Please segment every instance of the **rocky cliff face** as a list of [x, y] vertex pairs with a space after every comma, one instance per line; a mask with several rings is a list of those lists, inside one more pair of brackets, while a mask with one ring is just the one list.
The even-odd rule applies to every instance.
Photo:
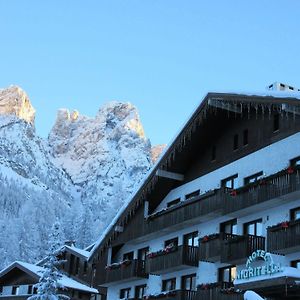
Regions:
[[128, 103], [111, 102], [103, 106], [98, 112], [94, 119], [80, 115], [77, 111], [73, 112], [63, 109], [59, 110], [55, 124], [49, 135], [48, 141], [54, 163], [65, 171], [81, 192], [81, 200], [91, 209], [94, 221], [96, 236], [106, 226], [123, 203], [132, 192], [143, 176], [150, 168], [152, 164], [151, 157], [151, 146], [149, 141], [145, 136], [136, 108]]
[[27, 95], [23, 90], [16, 86], [12, 86], [8, 88], [0, 90], [0, 115], [14, 115], [23, 120], [31, 124], [34, 124], [35, 111], [31, 104]]
[[62, 222], [65, 239], [76, 239], [78, 246], [85, 246], [93, 241], [108, 224], [139, 183], [152, 164], [152, 151], [150, 142], [145, 136], [136, 108], [128, 103], [112, 102], [102, 107], [94, 118], [83, 116], [76, 111], [70, 112], [64, 108], [58, 111], [57, 118], [47, 140], [40, 139], [35, 132], [34, 121], [35, 112], [26, 94], [19, 87], [12, 87], [0, 91], [0, 250], [0, 268], [15, 259], [35, 260], [42, 256], [47, 246], [45, 242], [48, 230], [57, 218]]

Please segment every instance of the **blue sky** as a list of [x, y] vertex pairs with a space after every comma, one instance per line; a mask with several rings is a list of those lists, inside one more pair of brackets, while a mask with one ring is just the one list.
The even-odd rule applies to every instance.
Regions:
[[16, 84], [20, 86], [28, 93], [33, 104], [37, 111], [36, 126], [40, 135], [46, 137], [55, 119], [57, 109], [63, 107], [77, 109], [83, 114], [94, 116], [101, 104], [110, 100], [129, 101], [138, 107], [147, 134], [153, 144], [168, 143], [203, 97], [209, 91], [258, 91], [274, 81], [279, 81], [300, 87], [300, 16], [300, 0], [258, 0], [246, 1], [226, 0], [214, 1], [190, 0], [186, 1], [168, 0], [103, 0], [68, 1], [0, 0], [0, 87]]

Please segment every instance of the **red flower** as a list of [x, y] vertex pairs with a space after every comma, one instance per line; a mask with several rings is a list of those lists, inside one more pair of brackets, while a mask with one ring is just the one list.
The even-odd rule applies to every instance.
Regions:
[[237, 196], [237, 191], [236, 190], [232, 190], [230, 193], [231, 196]]
[[282, 222], [281, 225], [282, 228], [288, 228], [289, 226], [289, 222], [285, 221], [286, 222]]
[[206, 242], [210, 239], [209, 238], [207, 235], [202, 238], [202, 242]]

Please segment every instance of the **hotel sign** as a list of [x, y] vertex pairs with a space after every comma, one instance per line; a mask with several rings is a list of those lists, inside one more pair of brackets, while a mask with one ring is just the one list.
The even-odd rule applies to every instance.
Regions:
[[[276, 273], [283, 272], [282, 267], [280, 263], [274, 263], [273, 258], [271, 254], [263, 250], [255, 250], [248, 258], [246, 264], [246, 268], [241, 270], [237, 272], [237, 276], [236, 279], [241, 280], [245, 279], [249, 279], [255, 277], [267, 275], [271, 275]], [[257, 265], [257, 264], [260, 260], [264, 262], [263, 263], [262, 265]]]

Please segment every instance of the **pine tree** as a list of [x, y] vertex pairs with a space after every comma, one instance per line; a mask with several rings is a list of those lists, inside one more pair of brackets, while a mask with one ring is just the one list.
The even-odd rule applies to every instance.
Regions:
[[59, 256], [61, 253], [61, 227], [59, 222], [55, 222], [52, 228], [51, 232], [49, 236], [49, 250], [43, 266], [44, 269], [41, 275], [39, 282], [35, 286], [37, 289], [37, 294], [32, 296], [27, 299], [30, 300], [67, 300], [71, 299], [68, 296], [58, 293], [58, 291], [64, 289], [64, 286], [58, 281], [63, 277], [58, 267], [64, 262], [59, 260]]

